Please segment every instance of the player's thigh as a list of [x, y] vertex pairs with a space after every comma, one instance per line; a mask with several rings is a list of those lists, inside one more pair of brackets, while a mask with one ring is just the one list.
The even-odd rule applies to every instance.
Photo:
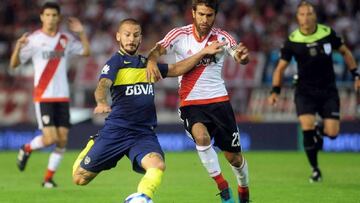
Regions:
[[315, 124], [316, 118], [315, 114], [303, 114], [298, 116], [299, 120], [302, 130], [311, 130], [315, 129]]
[[[158, 141], [157, 136], [153, 133], [148, 133], [146, 134], [139, 134], [139, 139], [137, 139], [135, 144], [130, 148], [128, 153], [127, 155], [132, 163], [133, 169], [136, 172], [140, 173], [144, 173], [146, 168], [144, 167], [148, 167], [154, 166], [165, 169], [165, 164], [164, 162], [165, 158], [164, 153]], [[144, 165], [144, 161], [147, 161], [146, 166]]]
[[211, 120], [207, 114], [208, 108], [206, 105], [198, 105], [194, 106], [189, 106], [181, 107], [179, 110], [180, 114], [180, 118], [184, 121], [184, 126], [188, 134], [190, 134], [197, 144], [202, 145], [210, 144], [210, 139], [211, 139], [206, 125], [207, 123], [211, 123]]
[[[104, 137], [104, 132], [101, 131], [99, 136], [94, 139], [94, 143], [92, 147], [88, 151], [83, 159], [80, 163], [80, 166], [84, 169], [91, 172], [98, 173], [104, 170], [108, 170], [116, 166], [118, 161], [126, 154], [129, 149], [132, 144], [133, 146], [133, 141], [125, 138], [123, 139], [116, 139], [116, 134], [113, 139]], [[119, 130], [113, 133], [122, 132], [122, 130]]]
[[327, 118], [323, 120], [324, 126], [324, 133], [329, 136], [337, 136], [338, 132], [339, 134], [340, 126], [340, 121], [337, 119], [336, 119]]

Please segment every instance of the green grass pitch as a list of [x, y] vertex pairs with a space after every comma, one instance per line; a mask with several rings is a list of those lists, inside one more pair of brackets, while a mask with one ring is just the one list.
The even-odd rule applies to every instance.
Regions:
[[[324, 179], [323, 183], [311, 184], [307, 180], [310, 172], [304, 153], [300, 152], [245, 152], [249, 165], [251, 188], [251, 198], [253, 203], [293, 203], [300, 202], [329, 203], [360, 202], [360, 153], [320, 153], [320, 160]], [[24, 172], [19, 172], [15, 166], [16, 152], [0, 152], [0, 203], [122, 203], [126, 196], [136, 191], [137, 183], [142, 176], [131, 171], [130, 164], [127, 158], [121, 160], [116, 168], [102, 173], [87, 186], [74, 186], [71, 179], [71, 166], [78, 152], [67, 152], [61, 165], [55, 177], [56, 182], [60, 185], [57, 189], [42, 189], [40, 185], [47, 163], [48, 153], [40, 152], [33, 153]], [[196, 152], [185, 152], [181, 153], [166, 153], [167, 169], [161, 186], [154, 199], [154, 203], [219, 203], [220, 199], [214, 182], [208, 176], [205, 170], [200, 164]], [[236, 182], [230, 168], [224, 159], [222, 154], [218, 154], [224, 175], [229, 181], [234, 191], [236, 189]]]

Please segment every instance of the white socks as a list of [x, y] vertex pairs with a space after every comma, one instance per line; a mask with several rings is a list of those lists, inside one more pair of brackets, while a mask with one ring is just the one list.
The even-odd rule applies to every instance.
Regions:
[[233, 171], [235, 175], [239, 186], [243, 187], [247, 187], [249, 183], [248, 165], [247, 162], [243, 156], [243, 162], [241, 166], [240, 167], [236, 167], [231, 165]]
[[35, 150], [43, 148], [44, 146], [42, 139], [42, 135], [39, 135], [35, 137], [31, 140], [30, 145], [31, 150]]
[[63, 157], [64, 151], [65, 153], [65, 148], [61, 149], [57, 148], [50, 154], [48, 165], [48, 170], [55, 171], [58, 167]]
[[203, 165], [209, 173], [210, 177], [214, 177], [220, 174], [221, 172], [217, 154], [215, 150], [213, 149], [212, 145], [206, 146], [200, 146], [196, 145], [196, 148], [198, 152], [198, 154]]

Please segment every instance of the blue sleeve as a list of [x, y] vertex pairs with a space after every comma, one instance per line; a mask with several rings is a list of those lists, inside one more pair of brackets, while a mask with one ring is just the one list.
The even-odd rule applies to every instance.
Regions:
[[160, 72], [163, 78], [167, 77], [168, 69], [168, 64], [161, 64], [159, 63], [157, 64]]
[[122, 63], [122, 58], [115, 54], [115, 55], [110, 58], [105, 64], [102, 69], [101, 72], [99, 79], [99, 80], [103, 78], [107, 78], [111, 80], [112, 81], [114, 81], [118, 72], [119, 68], [122, 67], [123, 61]]

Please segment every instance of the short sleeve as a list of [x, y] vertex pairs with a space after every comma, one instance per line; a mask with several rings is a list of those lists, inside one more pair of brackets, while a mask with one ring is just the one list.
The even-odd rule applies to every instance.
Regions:
[[334, 30], [332, 29], [331, 28], [330, 38], [330, 42], [333, 48], [334, 47], [335, 49], [339, 49], [344, 43], [342, 38], [338, 36]]
[[289, 62], [291, 61], [293, 54], [292, 50], [291, 49], [291, 42], [288, 40], [286, 40], [286, 41], [281, 48], [280, 53], [280, 59], [282, 59]]
[[171, 54], [175, 52], [176, 48], [177, 42], [176, 38], [183, 32], [181, 29], [182, 28], [174, 28], [168, 33], [166, 35], [163, 39], [156, 43], [158, 44], [162, 46], [162, 47], [166, 49], [167, 54]]
[[106, 62], [101, 71], [101, 73], [99, 79], [106, 78], [112, 80], [110, 81], [114, 81], [118, 72], [119, 69], [122, 65], [122, 61], [120, 57], [119, 58], [116, 54]]
[[72, 36], [68, 34], [67, 36], [69, 39], [68, 49], [68, 53], [71, 55], [82, 55], [84, 51], [83, 44], [82, 46], [81, 42]]
[[168, 64], [161, 64], [159, 63], [157, 64], [160, 72], [163, 78], [167, 77], [168, 71]]
[[[220, 42], [224, 42], [228, 43], [224, 46], [226, 46], [226, 50], [228, 50], [232, 49], [232, 48], [237, 46], [237, 42], [235, 38], [227, 32], [222, 30], [220, 32], [221, 35], [220, 39], [217, 40]], [[230, 54], [229, 52], [228, 54]]]
[[19, 55], [20, 63], [24, 64], [25, 63], [31, 59], [35, 52], [34, 45], [33, 47], [32, 42], [30, 38], [28, 42], [28, 43], [20, 49]]

